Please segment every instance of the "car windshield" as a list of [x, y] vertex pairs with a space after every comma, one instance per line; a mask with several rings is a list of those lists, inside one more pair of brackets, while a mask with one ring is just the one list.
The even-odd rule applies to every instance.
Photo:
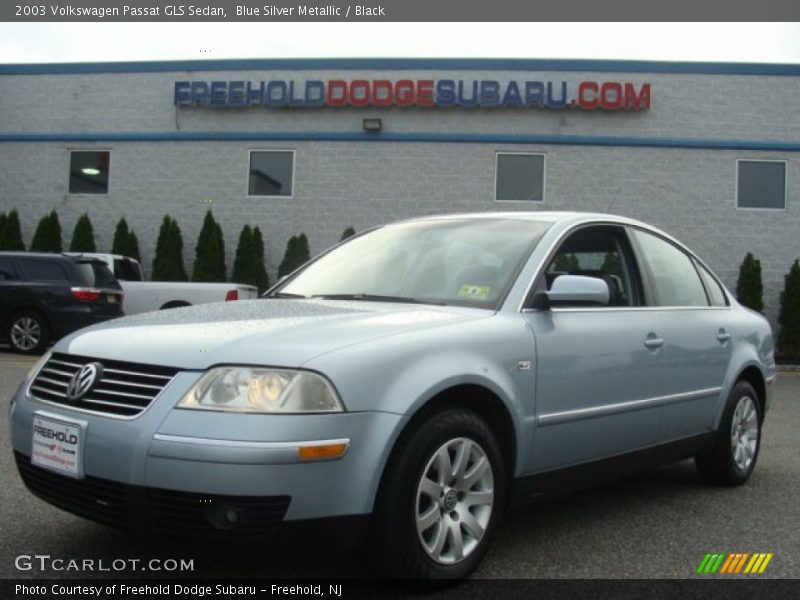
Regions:
[[111, 289], [118, 289], [121, 287], [112, 273], [106, 265], [100, 261], [93, 260], [91, 261], [76, 261], [80, 273], [85, 285], [92, 287]]
[[436, 219], [389, 225], [351, 239], [321, 257], [269, 295], [289, 297], [319, 297], [333, 299], [450, 304], [496, 309], [531, 250], [552, 223], [542, 220], [499, 218], [475, 219]]

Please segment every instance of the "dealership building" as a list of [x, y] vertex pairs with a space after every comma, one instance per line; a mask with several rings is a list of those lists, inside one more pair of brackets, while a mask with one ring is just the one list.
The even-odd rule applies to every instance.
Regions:
[[229, 271], [240, 229], [246, 224], [259, 225], [265, 235], [267, 267], [273, 279], [290, 235], [306, 233], [313, 254], [336, 242], [348, 225], [360, 230], [385, 222], [420, 215], [473, 211], [570, 210], [609, 212], [644, 220], [670, 232], [690, 246], [733, 288], [744, 255], [749, 251], [761, 260], [767, 315], [775, 320], [784, 275], [800, 253], [800, 65], [556, 60], [410, 59], [303, 59], [120, 63], [0, 65], [0, 213], [17, 208], [26, 244], [44, 213], [57, 209], [67, 241], [80, 214], [90, 214], [99, 250], [110, 249], [115, 224], [124, 216], [139, 238], [145, 270], [149, 270], [161, 221], [166, 213], [176, 219], [184, 236], [184, 261], [189, 270], [203, 216], [210, 207], [223, 228]]

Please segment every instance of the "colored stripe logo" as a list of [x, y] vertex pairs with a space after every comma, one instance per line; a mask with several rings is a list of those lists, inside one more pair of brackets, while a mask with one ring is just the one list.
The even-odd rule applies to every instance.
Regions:
[[773, 557], [773, 553], [707, 553], [697, 568], [696, 573], [701, 574], [759, 574], [764, 572]]

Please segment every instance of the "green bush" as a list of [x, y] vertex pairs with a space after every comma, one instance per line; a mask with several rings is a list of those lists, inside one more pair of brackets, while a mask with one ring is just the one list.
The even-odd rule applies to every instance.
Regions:
[[153, 265], [151, 279], [155, 281], [187, 281], [187, 275], [183, 263], [183, 243], [179, 225], [169, 215], [165, 215], [160, 228]]
[[252, 228], [245, 224], [240, 234], [232, 274], [232, 281], [256, 286], [261, 294], [268, 286], [268, 278], [265, 267], [264, 258], [264, 246], [262, 234], [258, 227]]
[[89, 216], [85, 213], [77, 221], [74, 229], [69, 250], [72, 252], [96, 252], [96, 248], [95, 243], [93, 229]]
[[310, 252], [307, 238], [303, 232], [297, 236], [294, 236], [289, 239], [283, 260], [279, 266], [278, 275], [279, 278], [289, 274], [310, 260]]
[[17, 251], [24, 251], [25, 247], [22, 240], [20, 224], [18, 214], [16, 208], [7, 214], [0, 212], [0, 250]]
[[58, 253], [63, 251], [61, 232], [61, 228], [57, 213], [54, 210], [42, 217], [37, 227], [32, 240], [30, 250], [36, 252], [54, 252]]
[[206, 214], [197, 242], [195, 252], [195, 260], [193, 265], [192, 280], [200, 282], [222, 282], [226, 281], [223, 234], [220, 226], [215, 220], [210, 209]]
[[778, 341], [778, 350], [781, 356], [792, 361], [800, 361], [800, 262], [795, 260], [785, 278], [784, 289], [781, 294], [778, 321], [779, 328]]
[[355, 235], [356, 231], [355, 230], [351, 225], [344, 230], [340, 239], [340, 241], [343, 241]]
[[763, 288], [760, 261], [754, 257], [752, 253], [747, 253], [743, 262], [740, 267], [739, 275], [736, 287], [736, 295], [739, 302], [743, 305], [759, 312], [763, 312]]
[[141, 261], [137, 235], [129, 228], [125, 219], [121, 218], [116, 227], [112, 245], [111, 253], [130, 257], [135, 259]]

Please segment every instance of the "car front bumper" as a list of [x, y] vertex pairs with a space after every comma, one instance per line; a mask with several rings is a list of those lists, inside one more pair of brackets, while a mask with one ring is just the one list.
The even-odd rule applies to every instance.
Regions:
[[[173, 408], [201, 374], [182, 371], [170, 383], [144, 412], [134, 418], [118, 418], [85, 412], [35, 399], [28, 394], [27, 386], [21, 386], [14, 398], [10, 414], [12, 445], [20, 472], [31, 491], [49, 502], [74, 513], [118, 527], [192, 534], [232, 535], [238, 538], [268, 532], [276, 523], [362, 516], [371, 513], [381, 474], [392, 445], [407, 417], [389, 413], [370, 412], [297, 415], [256, 415], [177, 409]], [[82, 432], [79, 477], [73, 477], [31, 464], [33, 419], [37, 416], [78, 426]], [[337, 459], [300, 459], [298, 448], [328, 442], [346, 442], [347, 450]]]

